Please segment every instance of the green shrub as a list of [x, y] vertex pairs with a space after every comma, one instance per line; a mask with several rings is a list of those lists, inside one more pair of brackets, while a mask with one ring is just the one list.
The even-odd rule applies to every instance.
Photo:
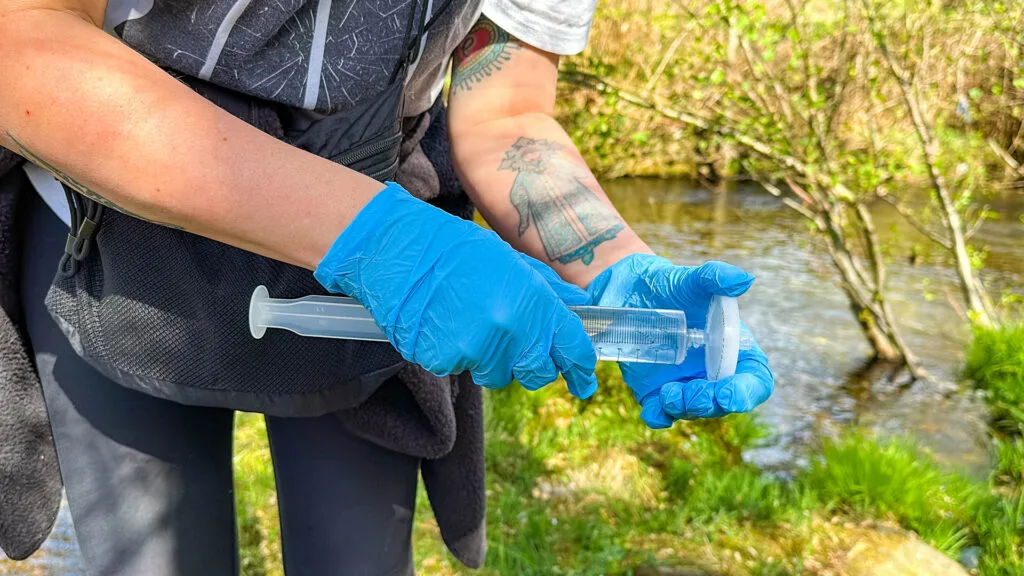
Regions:
[[1024, 322], [996, 328], [976, 328], [973, 339], [967, 351], [965, 376], [973, 380], [977, 388], [984, 391], [991, 409], [993, 429], [999, 434], [1017, 436], [1024, 434]]

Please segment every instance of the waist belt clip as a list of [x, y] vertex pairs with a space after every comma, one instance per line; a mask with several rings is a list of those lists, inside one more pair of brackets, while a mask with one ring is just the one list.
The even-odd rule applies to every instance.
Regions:
[[66, 254], [77, 261], [82, 261], [88, 256], [92, 238], [97, 227], [97, 222], [89, 218], [84, 218], [76, 233], [69, 232], [65, 248]]

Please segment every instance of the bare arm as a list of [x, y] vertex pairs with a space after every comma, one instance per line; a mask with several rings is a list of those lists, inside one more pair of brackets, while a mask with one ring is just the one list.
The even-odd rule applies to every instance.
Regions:
[[0, 0], [0, 144], [28, 157], [77, 190], [108, 205], [141, 218], [184, 229], [267, 256], [312, 269], [352, 218], [383, 186], [372, 179], [281, 142], [221, 110], [100, 29], [107, 0]]
[[489, 224], [513, 246], [552, 265], [564, 279], [585, 287], [603, 269], [630, 253], [651, 251], [621, 219], [566, 134], [553, 118], [558, 57], [524, 44], [484, 18], [473, 29], [456, 52], [449, 116], [455, 166], [475, 203]]

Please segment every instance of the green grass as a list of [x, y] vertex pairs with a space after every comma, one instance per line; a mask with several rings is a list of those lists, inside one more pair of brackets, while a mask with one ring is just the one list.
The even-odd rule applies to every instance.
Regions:
[[234, 458], [236, 505], [240, 551], [241, 573], [247, 576], [270, 576], [283, 574], [280, 543], [279, 525], [274, 474], [264, 420], [261, 415], [237, 412], [235, 425], [234, 448]]
[[994, 480], [998, 485], [1024, 486], [1024, 439], [1020, 438], [999, 441], [996, 445], [996, 466], [992, 476]]
[[965, 375], [972, 380], [977, 388], [985, 393], [991, 416], [990, 423], [995, 435], [996, 464], [991, 477], [995, 492], [980, 502], [976, 511], [978, 537], [985, 551], [981, 559], [980, 571], [986, 575], [1018, 575], [1024, 573], [1024, 323], [1017, 322], [994, 328], [976, 328], [967, 353]]
[[800, 477], [800, 481], [817, 494], [821, 502], [829, 509], [837, 509], [864, 517], [891, 518], [903, 526], [918, 533], [922, 538], [954, 558], [971, 541], [972, 511], [976, 502], [988, 493], [987, 487], [955, 474], [945, 472], [907, 438], [877, 442], [855, 433], [825, 443], [823, 450], [814, 460], [809, 470]]
[[[1024, 498], [1018, 484], [1024, 458], [1021, 442], [1003, 443], [991, 482], [978, 481], [942, 468], [908, 438], [880, 441], [852, 430], [821, 442], [811, 455], [811, 465], [788, 480], [775, 477], [742, 460], [744, 451], [765, 440], [770, 432], [752, 416], [735, 416], [708, 422], [681, 422], [669, 431], [649, 431], [639, 422], [634, 403], [614, 366], [601, 366], [602, 390], [594, 400], [579, 403], [556, 384], [533, 394], [514, 386], [486, 396], [489, 556], [483, 574], [631, 574], [643, 566], [699, 568], [727, 575], [776, 575], [842, 571], [837, 559], [867, 530], [863, 521], [896, 524], [914, 532], [953, 558], [966, 546], [982, 546], [980, 573], [986, 576], [1024, 574], [1022, 521], [1024, 517]], [[261, 418], [242, 414], [238, 420], [236, 468], [244, 574], [281, 574], [272, 473]], [[419, 574], [471, 574], [446, 552], [421, 489], [413, 535]]]

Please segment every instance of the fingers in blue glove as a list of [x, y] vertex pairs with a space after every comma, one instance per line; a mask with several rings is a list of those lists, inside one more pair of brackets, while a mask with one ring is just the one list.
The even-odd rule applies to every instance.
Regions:
[[748, 412], [768, 399], [774, 390], [774, 376], [765, 362], [755, 354], [742, 358], [738, 364], [736, 374], [717, 381], [710, 381], [703, 379], [696, 379], [685, 382], [669, 382], [662, 386], [659, 397], [664, 412], [670, 417], [677, 419], [691, 419], [720, 417], [726, 414]]
[[516, 363], [513, 369], [513, 375], [520, 385], [531, 391], [535, 391], [556, 380], [558, 376], [558, 369], [551, 357], [550, 349], [542, 351], [538, 350]]
[[[536, 349], [519, 361], [513, 369], [513, 374], [520, 385], [529, 390], [536, 390], [556, 380], [559, 372], [563, 373], [571, 393], [584, 400], [596, 392], [597, 380], [593, 373], [596, 359], [592, 344], [583, 331], [581, 323], [576, 315], [566, 310], [557, 314], [563, 320], [556, 325], [550, 345], [545, 350]], [[525, 254], [521, 254], [522, 260], [533, 268], [548, 284], [566, 306], [591, 304], [591, 296], [579, 287], [562, 280], [550, 266]]]
[[755, 277], [742, 269], [723, 262], [711, 261], [692, 269], [684, 267], [672, 267], [665, 276], [654, 288], [681, 310], [700, 305], [706, 306], [712, 297], [717, 295], [737, 297], [745, 293], [754, 282]]
[[551, 349], [551, 358], [565, 379], [570, 393], [581, 399], [587, 399], [597, 391], [598, 383], [595, 373], [597, 358], [592, 342], [585, 332], [580, 318], [565, 307], [556, 312], [557, 315]]
[[656, 429], [663, 429], [671, 427], [676, 419], [668, 415], [664, 408], [658, 391], [657, 390], [640, 400], [641, 408], [640, 418], [649, 428]]
[[488, 368], [477, 368], [470, 371], [473, 382], [486, 388], [493, 389], [500, 389], [505, 387], [512, 382], [513, 375], [513, 371], [511, 366], [500, 364], [486, 366]]
[[695, 379], [685, 382], [668, 382], [660, 390], [659, 399], [665, 412], [673, 419], [689, 419], [712, 418], [725, 414], [715, 400], [715, 382], [702, 379]]
[[581, 399], [587, 399], [596, 392], [598, 384], [594, 371], [596, 366], [596, 353], [590, 340], [583, 329], [581, 319], [563, 306], [555, 315], [561, 319], [555, 322], [555, 328], [549, 343], [539, 342], [509, 368], [498, 365], [487, 371], [479, 369], [471, 371], [474, 383], [492, 389], [504, 388], [514, 378], [526, 389], [533, 391], [557, 380], [560, 371], [563, 375], [572, 394]]
[[526, 254], [521, 254], [521, 258], [543, 277], [563, 302], [568, 306], [575, 306], [590, 305], [592, 301], [590, 294], [586, 291], [575, 285], [565, 281], [548, 265]]

